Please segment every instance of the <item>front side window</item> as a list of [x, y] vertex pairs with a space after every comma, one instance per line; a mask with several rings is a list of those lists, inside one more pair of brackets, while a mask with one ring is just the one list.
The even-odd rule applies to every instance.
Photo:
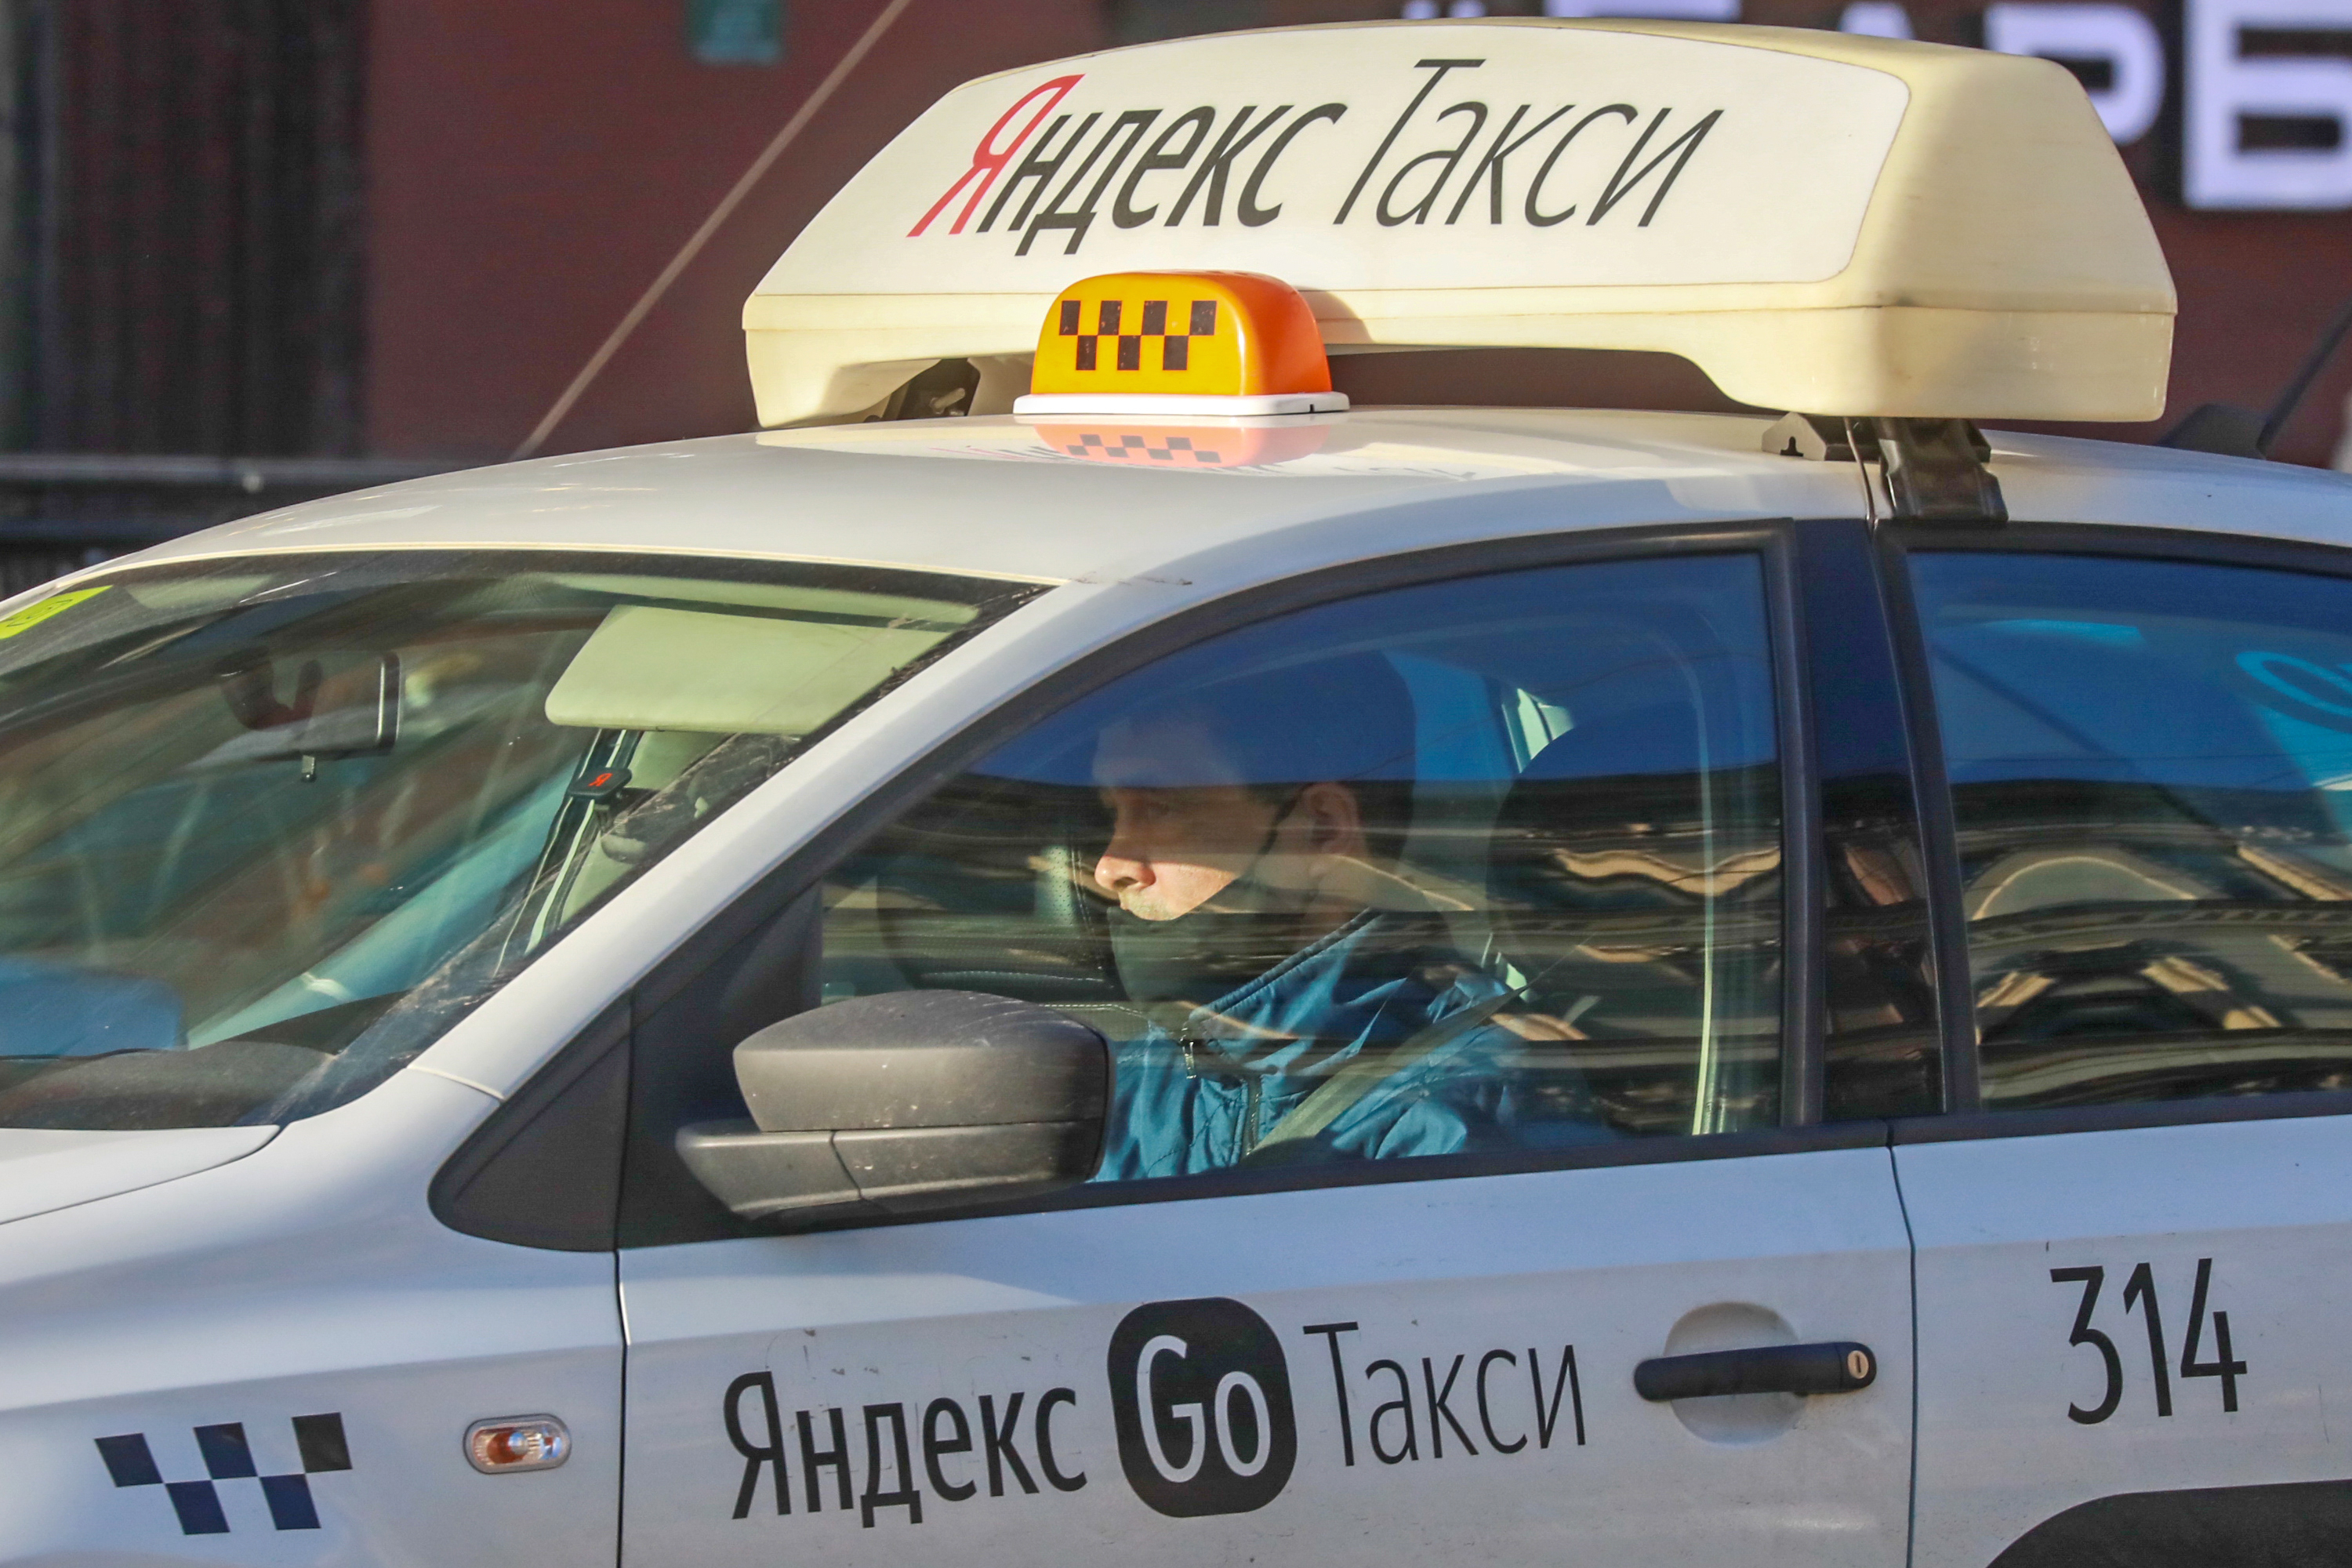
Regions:
[[0, 620], [0, 1126], [138, 1129], [274, 1121], [324, 1110], [382, 1081], [572, 923], [889, 683], [1035, 591], [1017, 584], [871, 569], [598, 553], [398, 552], [262, 557], [138, 568], [74, 586]]
[[1928, 651], [1957, 824], [1985, 1105], [2001, 1109], [2352, 1088], [2352, 580], [2239, 566], [2105, 557], [1958, 552], [1914, 554], [1910, 569]]
[[1588, 563], [1428, 584], [1327, 605], [1219, 637], [1110, 683], [996, 750], [837, 867], [823, 889], [824, 999], [929, 987], [994, 993], [1067, 1010], [1113, 1042], [1114, 1104], [1101, 1180], [1181, 1176], [1226, 1168], [1535, 1149], [1774, 1124], [1779, 1120], [1780, 836], [1772, 679], [1759, 561], [1746, 554]]

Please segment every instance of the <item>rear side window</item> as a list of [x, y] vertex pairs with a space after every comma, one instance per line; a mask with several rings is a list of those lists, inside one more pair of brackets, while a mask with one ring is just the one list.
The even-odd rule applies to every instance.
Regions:
[[1925, 552], [1911, 558], [1912, 577], [1927, 642], [1958, 831], [1984, 1101], [1992, 1110], [2352, 1088], [2352, 581], [2261, 568], [2088, 556]]

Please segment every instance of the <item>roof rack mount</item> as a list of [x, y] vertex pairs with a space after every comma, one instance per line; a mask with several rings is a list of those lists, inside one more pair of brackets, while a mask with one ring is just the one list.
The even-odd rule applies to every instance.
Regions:
[[1895, 521], [1999, 524], [2007, 521], [2005, 500], [1990, 468], [1991, 447], [1973, 421], [1957, 418], [1868, 417], [1848, 418], [1789, 413], [1764, 433], [1761, 447], [1768, 453], [1818, 461], [1877, 463]]

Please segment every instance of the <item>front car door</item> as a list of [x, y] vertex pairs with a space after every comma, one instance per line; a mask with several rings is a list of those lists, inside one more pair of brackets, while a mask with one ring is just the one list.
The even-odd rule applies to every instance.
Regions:
[[[1223, 606], [1190, 644], [1152, 657], [1114, 647], [1044, 721], [968, 736], [944, 784], [908, 790], [881, 826], [784, 867], [752, 908], [641, 990], [621, 1273], [629, 1342], [624, 1561], [1034, 1561], [1047, 1554], [1157, 1562], [1586, 1559], [1895, 1565], [1905, 1554], [1910, 1422], [1908, 1251], [1879, 1121], [1818, 1127], [1819, 1067], [1788, 1021], [1817, 1018], [1812, 948], [1820, 878], [1782, 874], [1795, 842], [1813, 853], [1783, 535], [1727, 531], [1558, 547], [1508, 571], [1491, 551], [1453, 554], [1370, 589], [1361, 571]], [[743, 1226], [692, 1182], [670, 1145], [684, 1122], [743, 1113], [727, 1067], [733, 1042], [793, 1007], [924, 987], [1008, 994], [1085, 1018], [1112, 1043], [1118, 1088], [1102, 1177], [1014, 1212], [789, 1235]], [[1868, 1345], [1876, 1382], [1850, 1394], [1644, 1401], [1633, 1373], [1648, 1358], [1793, 1342]], [[1223, 836], [1178, 820], [1222, 812]], [[1219, 886], [1189, 905], [1188, 875]]]
[[1956, 1054], [1976, 1064], [1952, 1120], [1897, 1125], [1897, 1169], [1918, 1247], [1920, 1564], [2340, 1563], [2352, 1552], [2352, 1446], [2344, 1417], [2352, 1354], [2339, 1326], [2352, 1276], [2352, 556], [2103, 528], [1914, 537], [1886, 558], [1896, 593], [1912, 601], [1954, 837], [1948, 881], [1965, 923], [1948, 1001]]

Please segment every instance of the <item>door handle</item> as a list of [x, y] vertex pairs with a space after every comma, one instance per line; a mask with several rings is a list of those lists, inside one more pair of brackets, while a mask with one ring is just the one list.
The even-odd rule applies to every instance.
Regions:
[[1650, 1402], [1769, 1393], [1805, 1395], [1853, 1392], [1872, 1384], [1877, 1370], [1874, 1353], [1866, 1346], [1851, 1341], [1751, 1348], [1647, 1359], [1637, 1364], [1633, 1377], [1637, 1394]]

